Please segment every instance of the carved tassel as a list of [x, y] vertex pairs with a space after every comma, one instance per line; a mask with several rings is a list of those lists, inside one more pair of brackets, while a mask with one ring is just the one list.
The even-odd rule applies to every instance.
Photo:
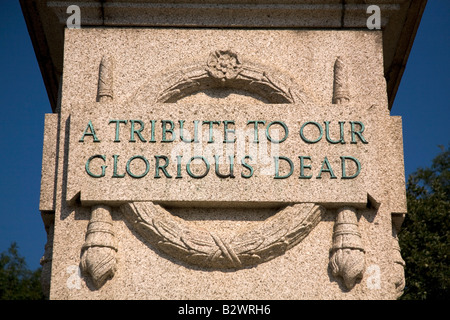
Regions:
[[341, 276], [344, 280], [345, 285], [349, 289], [353, 288], [356, 282], [360, 278], [362, 278], [365, 266], [364, 251], [361, 241], [361, 236], [358, 229], [358, 223], [355, 209], [351, 207], [344, 207], [339, 210], [334, 228], [333, 237], [333, 245], [331, 251], [332, 255], [330, 261], [330, 265], [333, 276]]
[[343, 60], [339, 57], [335, 60], [334, 71], [334, 77], [333, 100], [333, 104], [342, 104], [350, 102], [350, 96], [349, 92], [346, 66]]
[[116, 255], [117, 249], [113, 227], [113, 223], [111, 215], [111, 207], [100, 205], [92, 208], [90, 221], [88, 227], [84, 244], [82, 248], [81, 266], [81, 270], [85, 273], [91, 276], [95, 286], [99, 288], [110, 278], [115, 275], [116, 267]]
[[99, 69], [98, 90], [98, 102], [105, 102], [112, 101], [114, 97], [113, 90], [113, 84], [114, 62], [111, 56], [103, 56], [101, 60]]

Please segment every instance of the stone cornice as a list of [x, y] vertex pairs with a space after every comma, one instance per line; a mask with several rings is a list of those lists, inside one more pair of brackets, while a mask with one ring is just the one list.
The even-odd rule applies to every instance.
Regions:
[[[116, 1], [112, 2], [96, 1], [70, 1], [70, 4], [77, 4], [82, 12], [82, 25], [89, 26], [103, 26], [150, 27], [154, 26], [197, 27], [239, 27], [282, 28], [365, 28], [367, 17], [366, 11], [368, 4], [348, 1], [320, 1], [291, 0], [287, 1], [252, 1], [244, 0], [238, 1], [210, 0], [208, 1], [173, 1], [169, 3], [162, 1]], [[392, 0], [388, 2], [381, 0], [375, 0], [370, 3], [378, 5], [383, 13], [382, 18], [382, 26], [386, 25], [390, 17], [398, 13], [404, 0]], [[57, 16], [62, 24], [66, 23], [67, 15], [66, 10], [68, 5], [68, 1], [48, 1], [47, 5]]]

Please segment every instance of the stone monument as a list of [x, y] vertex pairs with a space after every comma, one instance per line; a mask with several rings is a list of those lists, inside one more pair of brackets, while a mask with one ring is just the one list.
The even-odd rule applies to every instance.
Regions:
[[401, 118], [389, 114], [426, 1], [397, 0], [349, 1], [316, 0], [256, 1], [236, 0], [182, 1], [20, 1], [54, 112], [45, 116], [45, 126], [40, 209], [49, 238], [42, 262], [44, 288], [51, 299], [397, 299], [404, 287], [404, 264], [396, 237], [406, 211]]

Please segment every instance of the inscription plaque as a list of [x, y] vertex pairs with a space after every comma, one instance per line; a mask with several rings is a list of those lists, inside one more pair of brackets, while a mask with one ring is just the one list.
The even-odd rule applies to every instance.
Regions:
[[[379, 159], [386, 151], [378, 149], [381, 141], [394, 137], [396, 132], [381, 130], [379, 116], [368, 112], [343, 111], [335, 107], [321, 106], [308, 107], [289, 104], [265, 105], [225, 105], [197, 104], [193, 105], [149, 104], [146, 113], [120, 112], [120, 106], [112, 104], [93, 105], [91, 114], [71, 115], [70, 120], [69, 170], [67, 200], [72, 200], [79, 194], [82, 203], [142, 201], [150, 201], [175, 204], [185, 202], [246, 203], [250, 202], [287, 203], [308, 202], [365, 206], [372, 186], [376, 184], [380, 167]], [[215, 118], [210, 118], [212, 109]]]

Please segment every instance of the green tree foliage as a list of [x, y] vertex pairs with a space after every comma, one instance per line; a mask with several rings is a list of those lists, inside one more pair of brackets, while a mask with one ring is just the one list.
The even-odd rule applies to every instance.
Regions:
[[442, 151], [433, 161], [430, 168], [420, 168], [409, 177], [407, 185], [407, 195], [408, 211], [399, 236], [400, 245], [403, 258], [406, 263], [405, 274], [406, 284], [402, 300], [445, 300], [450, 301], [450, 217], [449, 213], [450, 181], [450, 152], [441, 147]]
[[39, 300], [44, 299], [43, 293], [42, 293], [40, 280], [41, 268], [39, 268], [35, 271], [31, 271], [28, 269], [24, 258], [19, 255], [18, 251], [18, 247], [16, 243], [12, 243], [7, 252], [2, 252], [0, 255], [0, 300]]

